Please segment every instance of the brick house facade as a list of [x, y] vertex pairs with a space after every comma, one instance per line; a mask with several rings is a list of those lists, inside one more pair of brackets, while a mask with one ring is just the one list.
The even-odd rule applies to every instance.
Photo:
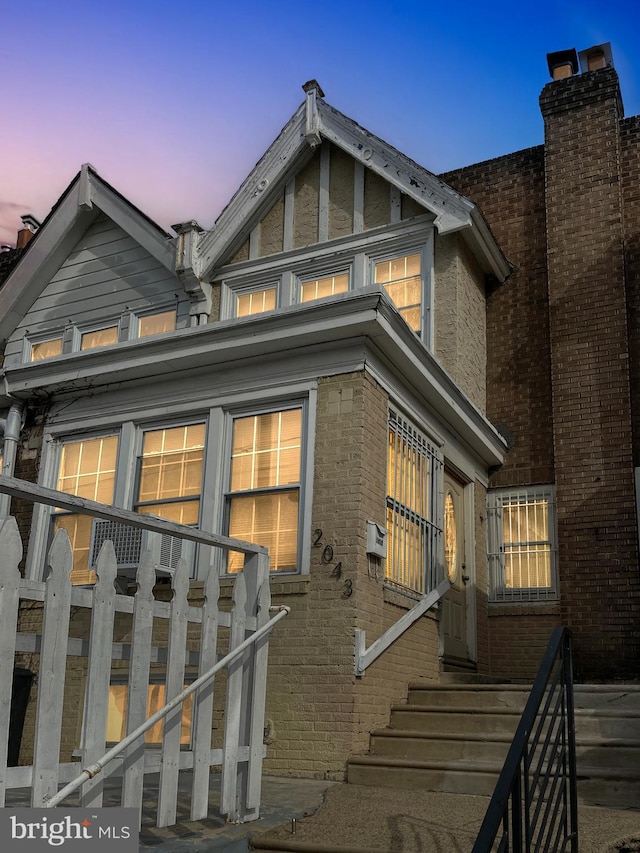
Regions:
[[[5, 344], [5, 411], [17, 405], [24, 419], [14, 460], [3, 471], [80, 494], [83, 475], [95, 493], [108, 481], [111, 491], [100, 499], [130, 510], [179, 513], [182, 520], [243, 539], [262, 538], [272, 551], [272, 598], [293, 608], [270, 642], [266, 771], [341, 779], [348, 754], [365, 749], [370, 730], [387, 722], [390, 703], [404, 698], [408, 681], [437, 680], [443, 667], [530, 680], [554, 625], [567, 624], [574, 630], [577, 677], [604, 680], [638, 677], [638, 565], [635, 491], [640, 365], [638, 212], [639, 122], [623, 118], [616, 72], [609, 65], [553, 81], [541, 93], [546, 144], [435, 177], [329, 106], [315, 80], [305, 85], [305, 101], [208, 232], [192, 222], [174, 226], [177, 238], [163, 232], [87, 166], [75, 178], [0, 289], [0, 336]], [[68, 517], [15, 506], [29, 546], [24, 572], [40, 578], [52, 524], [73, 530], [79, 582], [91, 582], [91, 538]], [[170, 451], [149, 448], [178, 441], [181, 464], [193, 479], [191, 492], [141, 487], [150, 464], [166, 465]], [[363, 673], [358, 673], [358, 632], [364, 631], [367, 647], [411, 612], [421, 613]], [[200, 552], [193, 557], [192, 593], [196, 601], [209, 563]], [[437, 607], [415, 611], [444, 578], [452, 584]], [[370, 522], [386, 532], [385, 558], [371, 553]], [[71, 713], [65, 752], [75, 750], [82, 719]], [[234, 567], [217, 563], [226, 596], [232, 591]], [[84, 454], [96, 460], [89, 474], [76, 461]], [[84, 672], [69, 677], [81, 696]]]

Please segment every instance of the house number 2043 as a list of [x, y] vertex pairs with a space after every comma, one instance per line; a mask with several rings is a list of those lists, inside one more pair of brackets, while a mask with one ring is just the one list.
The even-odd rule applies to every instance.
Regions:
[[[313, 547], [322, 548], [321, 559], [324, 564], [329, 565], [333, 563], [334, 559], [334, 547], [330, 544], [325, 544], [323, 540], [323, 530], [319, 528], [315, 528], [314, 533]], [[330, 575], [339, 580], [343, 575], [342, 562], [339, 561], [334, 564]], [[343, 585], [342, 597], [347, 598], [351, 596], [353, 592], [352, 580], [346, 579]]]

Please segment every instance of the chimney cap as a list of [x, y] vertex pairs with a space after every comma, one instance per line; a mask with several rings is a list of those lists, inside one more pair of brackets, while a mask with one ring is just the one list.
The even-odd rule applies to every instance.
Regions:
[[578, 57], [575, 48], [567, 50], [559, 51], [547, 54], [547, 62], [550, 75], [555, 80], [554, 70], [560, 67], [570, 65], [572, 74], [577, 74], [579, 66], [578, 61]]
[[41, 224], [33, 215], [29, 214], [25, 214], [20, 217], [25, 228], [34, 233], [38, 230]]
[[[580, 51], [578, 55], [579, 59], [581, 74], [604, 67], [605, 68], [613, 67], [612, 51], [610, 41], [602, 44], [593, 46], [587, 49]], [[590, 61], [600, 56], [604, 60], [604, 64], [593, 66]]]

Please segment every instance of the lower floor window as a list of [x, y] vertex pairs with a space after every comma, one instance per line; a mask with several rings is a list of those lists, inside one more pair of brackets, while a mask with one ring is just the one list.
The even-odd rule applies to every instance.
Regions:
[[437, 521], [439, 516], [437, 484], [442, 476], [443, 466], [434, 446], [407, 420], [391, 409], [389, 413], [387, 478], [387, 554], [385, 574], [388, 582], [422, 594], [433, 588], [438, 582], [437, 560], [442, 538], [442, 530]]
[[[230, 487], [227, 497], [228, 536], [269, 547], [271, 571], [297, 571], [298, 555], [303, 409], [299, 406], [289, 409], [233, 418]], [[242, 570], [244, 556], [237, 552], [229, 552], [228, 571], [232, 573]]]
[[489, 492], [487, 499], [488, 516], [490, 599], [495, 601], [549, 600], [557, 598], [557, 556], [555, 526], [555, 493], [553, 487], [545, 486], [514, 490]]
[[[116, 743], [122, 740], [126, 734], [126, 715], [128, 691], [128, 684], [112, 683], [109, 687], [106, 740], [109, 743]], [[162, 683], [149, 683], [147, 690], [147, 719], [163, 707], [166, 703], [166, 686]], [[191, 741], [192, 716], [193, 710], [193, 694], [185, 699], [182, 705], [181, 731], [180, 740], [181, 745], [190, 745]], [[161, 745], [163, 735], [163, 721], [161, 720], [145, 732], [145, 743], [149, 745]]]

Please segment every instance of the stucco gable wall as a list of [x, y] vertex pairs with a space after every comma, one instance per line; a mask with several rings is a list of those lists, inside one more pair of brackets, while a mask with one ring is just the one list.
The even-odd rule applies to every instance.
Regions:
[[[327, 180], [327, 217], [326, 230], [329, 240], [389, 224], [393, 221], [392, 185], [369, 169], [364, 168], [362, 198], [358, 201], [358, 182], [357, 173], [360, 166], [348, 153], [328, 142], [324, 142], [293, 178], [293, 201], [292, 246], [285, 247], [285, 190], [281, 192], [257, 226], [257, 257], [264, 257], [282, 252], [289, 248], [302, 248], [319, 242], [321, 226], [321, 162], [324, 157], [328, 163]], [[403, 220], [426, 213], [426, 209], [404, 194], [400, 194], [399, 217]], [[224, 263], [231, 264], [246, 261], [250, 258], [250, 241], [248, 237]]]
[[10, 338], [6, 350], [6, 360], [9, 365], [22, 362], [24, 335], [34, 336], [61, 333], [68, 324], [84, 327], [117, 321], [125, 310], [136, 311], [175, 306], [176, 296], [180, 297], [179, 317], [188, 315], [188, 300], [178, 279], [173, 275], [121, 228], [104, 215], [100, 215], [87, 230], [60, 268], [45, 287]]

